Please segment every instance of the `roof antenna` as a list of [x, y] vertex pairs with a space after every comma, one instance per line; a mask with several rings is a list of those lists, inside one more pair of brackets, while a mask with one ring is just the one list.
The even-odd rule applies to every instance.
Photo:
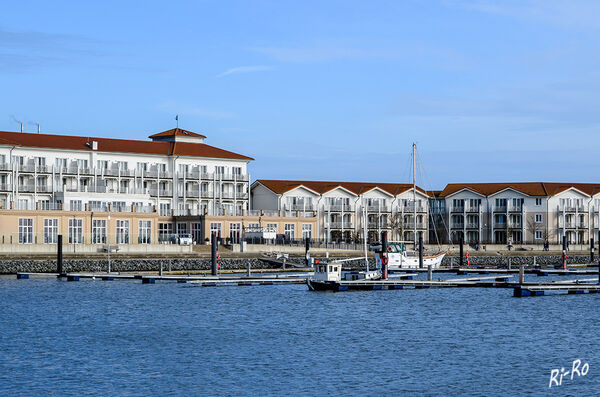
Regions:
[[41, 130], [40, 123], [37, 123], [37, 133], [40, 134]]
[[20, 132], [23, 133], [23, 124], [21, 121], [20, 126]]
[[175, 116], [176, 124], [176, 128], [178, 128], [178, 115]]

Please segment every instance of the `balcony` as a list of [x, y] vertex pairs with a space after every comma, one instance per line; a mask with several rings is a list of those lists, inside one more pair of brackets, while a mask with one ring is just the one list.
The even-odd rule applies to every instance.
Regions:
[[473, 213], [479, 213], [481, 207], [479, 206], [469, 206], [467, 207], [466, 208], [466, 212]]
[[385, 205], [380, 205], [382, 206], [376, 205], [369, 205], [371, 206], [367, 206], [367, 212], [373, 212], [378, 213], [387, 212], [391, 212], [391, 208], [389, 206]]
[[284, 204], [284, 210], [287, 211], [314, 211], [314, 207], [312, 203], [308, 203], [306, 204]]
[[584, 206], [561, 206], [563, 205], [559, 206], [559, 211], [562, 212], [585, 212]]
[[400, 206], [400, 212], [408, 213], [417, 212], [426, 212], [426, 210], [424, 206], [420, 205], [415, 206], [411, 204], [407, 204], [409, 205]]
[[351, 229], [354, 227], [353, 226], [352, 222], [331, 222], [325, 227], [329, 227], [331, 229]]
[[479, 229], [479, 223], [475, 222], [469, 222], [466, 224], [466, 228], [469, 229]]
[[404, 225], [403, 225], [405, 229], [414, 229], [416, 225], [416, 229], [426, 229], [427, 227], [427, 225], [425, 223], [421, 222], [417, 222], [415, 226], [415, 223], [411, 221], [404, 222]]
[[326, 211], [333, 212], [343, 212], [341, 211], [348, 212], [352, 212], [353, 210], [353, 206], [351, 205], [346, 204], [344, 205], [331, 205], [325, 206], [324, 210]]
[[451, 211], [453, 213], [463, 213], [465, 209], [465, 207], [463, 206], [452, 206]]
[[499, 212], [506, 213], [507, 211], [507, 206], [494, 206], [493, 211], [494, 212]]
[[369, 222], [368, 223], [367, 227], [370, 229], [377, 229], [381, 228], [382, 229], [386, 229], [390, 227], [390, 225], [386, 222], [380, 222], [382, 223], [376, 222], [371, 222], [373, 221]]
[[509, 212], [519, 212], [519, 213], [523, 211], [523, 206], [521, 205], [516, 205], [518, 206], [511, 205], [509, 208]]
[[458, 229], [463, 229], [465, 224], [461, 222], [454, 222], [451, 224], [451, 228]]

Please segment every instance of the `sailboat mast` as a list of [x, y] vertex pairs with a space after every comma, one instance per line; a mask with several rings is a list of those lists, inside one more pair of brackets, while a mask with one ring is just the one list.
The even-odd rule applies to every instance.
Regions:
[[363, 236], [363, 240], [364, 250], [365, 259], [366, 271], [369, 272], [368, 250], [367, 249], [367, 223], [366, 208], [364, 205], [364, 201], [363, 199], [362, 212]]
[[417, 236], [416, 213], [416, 145], [417, 144], [413, 143], [413, 227], [413, 234], [415, 245], [416, 248], [417, 240]]

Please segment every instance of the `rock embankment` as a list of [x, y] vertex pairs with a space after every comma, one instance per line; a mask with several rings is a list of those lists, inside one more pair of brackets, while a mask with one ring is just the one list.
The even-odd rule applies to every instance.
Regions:
[[[211, 259], [194, 259], [178, 258], [176, 259], [116, 259], [111, 261], [111, 271], [116, 272], [134, 272], [159, 271], [162, 265], [163, 271], [202, 271], [211, 270]], [[29, 273], [43, 273], [56, 272], [56, 260], [36, 260], [14, 259], [14, 260], [0, 260], [0, 274], [8, 274], [20, 272]], [[475, 256], [470, 258], [470, 266], [508, 267], [509, 259], [511, 266], [534, 265], [534, 256]], [[249, 261], [252, 269], [275, 269], [281, 267], [255, 258], [227, 258], [219, 260], [219, 269], [224, 270], [245, 270]], [[105, 272], [107, 267], [107, 261], [91, 259], [69, 259], [63, 261], [63, 268], [65, 272]], [[535, 263], [539, 265], [556, 265], [561, 263], [561, 257], [556, 255], [535, 256]], [[569, 265], [578, 264], [585, 264], [589, 262], [589, 256], [581, 255], [568, 257], [567, 261]], [[344, 261], [342, 266], [350, 268], [364, 268], [364, 260], [360, 260]], [[458, 257], [445, 257], [442, 263], [443, 266], [458, 266]], [[286, 263], [300, 265], [304, 264], [304, 258], [299, 257], [289, 259]], [[369, 262], [372, 269], [375, 265], [372, 257]], [[462, 265], [466, 266], [466, 259]]]

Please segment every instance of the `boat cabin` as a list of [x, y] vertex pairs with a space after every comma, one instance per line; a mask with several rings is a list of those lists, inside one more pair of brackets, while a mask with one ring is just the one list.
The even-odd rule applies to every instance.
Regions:
[[337, 282], [341, 280], [342, 266], [341, 264], [332, 263], [328, 264], [320, 263], [315, 265], [314, 281], [326, 281]]

